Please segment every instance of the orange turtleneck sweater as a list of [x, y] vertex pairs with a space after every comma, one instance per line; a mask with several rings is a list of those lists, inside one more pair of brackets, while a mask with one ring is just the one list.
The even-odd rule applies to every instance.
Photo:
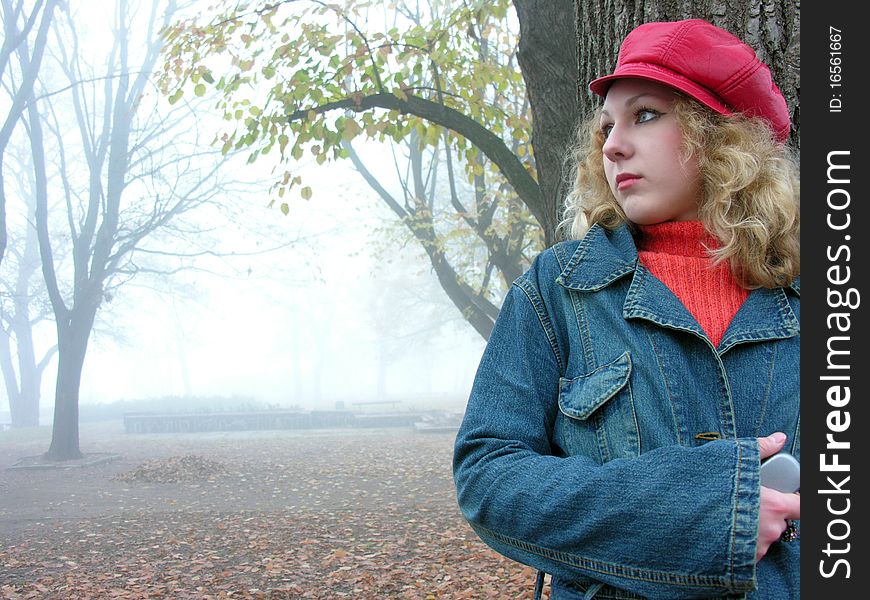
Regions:
[[750, 292], [739, 285], [734, 278], [727, 263], [721, 263], [714, 266], [706, 250], [718, 246], [718, 241], [707, 232], [699, 221], [678, 221], [638, 227], [636, 239], [640, 262], [669, 288], [695, 318], [714, 346], [718, 346], [725, 331], [736, 313]]

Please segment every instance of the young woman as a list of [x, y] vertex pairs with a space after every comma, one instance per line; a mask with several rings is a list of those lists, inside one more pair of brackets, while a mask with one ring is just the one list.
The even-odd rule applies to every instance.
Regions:
[[800, 519], [800, 496], [760, 486], [760, 461], [783, 450], [799, 458], [799, 187], [797, 166], [785, 144], [791, 126], [785, 101], [751, 48], [727, 32], [701, 20], [643, 24], [625, 38], [614, 73], [589, 84], [605, 101], [592, 122], [584, 126], [565, 223], [575, 239], [547, 249], [511, 287], [483, 356], [455, 447], [454, 474], [461, 511], [483, 540], [504, 555], [539, 569], [537, 597], [546, 572], [551, 575], [551, 599], [598, 598], [799, 598], [799, 547], [794, 520]]

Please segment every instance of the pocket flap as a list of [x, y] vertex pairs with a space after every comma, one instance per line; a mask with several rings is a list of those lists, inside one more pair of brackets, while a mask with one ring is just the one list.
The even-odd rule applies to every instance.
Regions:
[[589, 416], [627, 384], [631, 370], [630, 352], [625, 352], [615, 360], [599, 367], [590, 373], [570, 379], [560, 378], [559, 405], [560, 411], [569, 417], [585, 421]]

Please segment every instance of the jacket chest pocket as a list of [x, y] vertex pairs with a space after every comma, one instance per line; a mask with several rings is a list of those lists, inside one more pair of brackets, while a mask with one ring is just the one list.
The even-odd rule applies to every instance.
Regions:
[[639, 456], [640, 450], [640, 435], [630, 382], [631, 360], [629, 352], [625, 352], [615, 360], [599, 367], [590, 373], [569, 379], [561, 377], [558, 403], [559, 409], [555, 431], [555, 441], [567, 455], [583, 455], [596, 459], [602, 464], [615, 458], [627, 458]]

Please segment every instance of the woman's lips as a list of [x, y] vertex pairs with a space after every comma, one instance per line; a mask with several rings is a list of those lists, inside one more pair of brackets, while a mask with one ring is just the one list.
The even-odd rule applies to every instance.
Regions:
[[641, 176], [632, 174], [622, 174], [616, 177], [617, 190], [622, 191], [634, 185], [636, 183], [641, 180]]

